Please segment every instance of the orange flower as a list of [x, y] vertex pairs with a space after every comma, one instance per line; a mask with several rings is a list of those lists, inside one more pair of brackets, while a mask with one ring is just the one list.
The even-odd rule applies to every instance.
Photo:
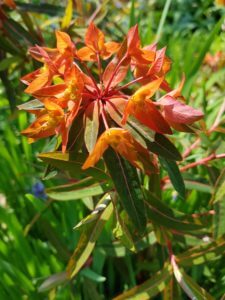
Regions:
[[159, 133], [164, 133], [171, 134], [172, 132], [168, 124], [164, 119], [161, 114], [157, 109], [154, 104], [150, 99], [159, 88], [163, 80], [163, 77], [151, 82], [138, 89], [131, 97], [128, 102], [124, 112], [124, 115], [122, 120], [122, 124], [125, 124], [129, 115], [132, 115], [142, 123], [147, 126], [151, 129]]
[[115, 42], [106, 42], [105, 44], [105, 38], [103, 32], [96, 27], [93, 23], [90, 23], [90, 24], [86, 33], [85, 40], [86, 47], [81, 48], [77, 51], [77, 55], [81, 60], [88, 61], [96, 61], [98, 60], [97, 55], [99, 55], [104, 59], [108, 59], [110, 56], [118, 51], [120, 44]]
[[144, 148], [137, 142], [135, 140], [128, 131], [120, 128], [110, 128], [103, 133], [98, 140], [96, 144], [94, 149], [85, 162], [82, 169], [86, 169], [95, 165], [110, 145], [113, 149], [117, 152], [131, 163], [131, 164], [140, 169], [147, 174], [149, 174], [157, 172], [157, 167], [153, 155], [151, 157], [148, 151]]
[[69, 66], [73, 61], [72, 57], [75, 47], [70, 38], [65, 32], [56, 31], [57, 49], [51, 49], [44, 47], [34, 46], [36, 47], [31, 47], [30, 52], [35, 59], [40, 61], [44, 63], [43, 67], [21, 78], [22, 82], [29, 85], [25, 91], [27, 93], [32, 94], [36, 91], [47, 85], [51, 84], [53, 77], [57, 75], [61, 75], [65, 68]]
[[[93, 166], [100, 158], [108, 147], [112, 147], [115, 151], [126, 159], [137, 168], [148, 174], [158, 171], [154, 156], [145, 148], [137, 142], [138, 138], [126, 124], [129, 116], [134, 116], [132, 122], [140, 123], [148, 127], [153, 131], [162, 134], [172, 134], [171, 127], [181, 130], [186, 130], [188, 125], [202, 118], [202, 113], [180, 102], [183, 81], [177, 89], [172, 91], [164, 76], [169, 72], [171, 61], [165, 56], [166, 47], [157, 51], [155, 43], [142, 48], [137, 26], [131, 28], [121, 45], [114, 42], [105, 42], [104, 33], [91, 23], [84, 38], [86, 46], [78, 50], [67, 33], [56, 31], [56, 48], [41, 47], [37, 46], [31, 48], [30, 52], [33, 58], [43, 63], [43, 67], [23, 77], [22, 81], [29, 86], [25, 91], [37, 98], [32, 109], [32, 103], [23, 104], [22, 108], [36, 115], [36, 120], [22, 133], [28, 137], [31, 142], [41, 138], [56, 135], [62, 136], [62, 152], [66, 151], [68, 136], [73, 124], [76, 124], [78, 116], [83, 122], [81, 130], [84, 130], [84, 144], [88, 150], [94, 149], [84, 164], [83, 169]], [[138, 82], [141, 86], [131, 97], [127, 89]], [[152, 98], [160, 88], [168, 93], [158, 100]], [[121, 85], [129, 70], [134, 74], [134, 79]], [[99, 74], [94, 74], [85, 61], [93, 61]], [[103, 64], [102, 60], [110, 58], [114, 53], [115, 55], [110, 61]], [[114, 120], [120, 128], [114, 128]], [[44, 108], [40, 109], [40, 104], [43, 104]], [[99, 137], [99, 131], [104, 132]], [[120, 118], [122, 114], [122, 122]]]
[[35, 111], [31, 111], [36, 115], [36, 120], [26, 129], [21, 132], [21, 133], [29, 138], [29, 142], [31, 143], [41, 138], [51, 136], [63, 130], [65, 122], [64, 113], [63, 109], [58, 105], [48, 100], [43, 101], [45, 108], [40, 110]]

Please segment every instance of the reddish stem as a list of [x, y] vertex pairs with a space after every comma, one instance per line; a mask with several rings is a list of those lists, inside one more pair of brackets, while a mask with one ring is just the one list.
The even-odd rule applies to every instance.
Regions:
[[124, 61], [127, 57], [127, 53], [119, 62], [114, 70], [112, 75], [107, 85], [105, 90], [105, 94], [107, 94], [109, 90], [111, 84], [113, 80], [113, 79], [117, 73], [120, 67]]
[[142, 76], [140, 77], [139, 77], [131, 81], [124, 85], [117, 88], [116, 91], [119, 91], [128, 87], [131, 85], [140, 81], [147, 78], [148, 77], [150, 76]]

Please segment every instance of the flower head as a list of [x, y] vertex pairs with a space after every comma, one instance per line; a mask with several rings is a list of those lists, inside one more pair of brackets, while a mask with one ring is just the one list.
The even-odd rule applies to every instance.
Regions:
[[[62, 144], [62, 152], [66, 151], [68, 139], [72, 126], [76, 126], [78, 117], [83, 119], [84, 135], [84, 141], [86, 148], [90, 153], [82, 168], [84, 169], [94, 166], [104, 154], [108, 147], [112, 148], [137, 168], [148, 174], [158, 171], [156, 155], [150, 152], [146, 145], [142, 144], [139, 139], [128, 126], [131, 121], [149, 128], [151, 132], [161, 134], [172, 134], [172, 128], [185, 131], [185, 126], [202, 118], [202, 113], [185, 104], [181, 92], [184, 79], [176, 90], [171, 89], [165, 78], [170, 69], [171, 61], [165, 54], [166, 48], [157, 50], [157, 44], [142, 47], [140, 40], [137, 26], [132, 27], [121, 43], [106, 40], [103, 32], [91, 23], [86, 31], [84, 46], [79, 48], [65, 32], [56, 31], [56, 48], [51, 49], [46, 47], [35, 46], [29, 50], [32, 57], [42, 63], [43, 67], [23, 77], [22, 81], [28, 86], [25, 91], [38, 99], [41, 105], [33, 110], [31, 104], [27, 110], [36, 115], [36, 120], [26, 129], [21, 133], [28, 136], [30, 143], [38, 139], [55, 135], [61, 136]], [[133, 75], [133, 79], [129, 83], [126, 79], [129, 69]], [[113, 112], [120, 112], [120, 117], [115, 121]], [[90, 69], [88, 62], [94, 64], [96, 68]], [[160, 92], [164, 93], [158, 101], [157, 98]], [[138, 88], [135, 90], [128, 90], [132, 86]], [[104, 70], [102, 60], [106, 66]]]

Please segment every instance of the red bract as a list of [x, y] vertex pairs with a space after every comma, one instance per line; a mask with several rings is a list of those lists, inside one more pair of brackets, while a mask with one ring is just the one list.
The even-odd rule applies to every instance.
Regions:
[[[22, 81], [28, 85], [26, 92], [34, 96], [39, 100], [43, 107], [35, 110], [28, 109], [31, 113], [35, 113], [37, 119], [22, 133], [28, 137], [31, 142], [40, 138], [56, 135], [60, 135], [62, 139], [62, 151], [65, 152], [72, 123], [76, 126], [77, 118], [82, 116], [85, 129], [84, 141], [90, 154], [83, 166], [84, 169], [91, 167], [99, 160], [108, 147], [112, 148], [136, 167], [146, 173], [157, 172], [156, 157], [140, 141], [138, 136], [134, 136], [129, 123], [136, 124], [147, 127], [149, 132], [161, 134], [172, 134], [171, 127], [181, 130], [185, 130], [185, 126], [199, 120], [203, 116], [201, 112], [185, 104], [181, 94], [183, 83], [175, 90], [171, 90], [165, 78], [170, 69], [171, 62], [165, 54], [166, 48], [156, 50], [156, 43], [142, 48], [137, 26], [132, 27], [121, 44], [112, 41], [106, 42], [103, 32], [91, 22], [85, 37], [85, 46], [78, 49], [65, 32], [56, 31], [57, 46], [53, 49], [36, 46], [30, 49], [31, 55], [37, 60], [43, 63], [43, 67], [23, 77]], [[164, 94], [157, 102], [155, 95], [164, 90]], [[129, 81], [126, 79], [129, 69], [133, 75], [133, 79]], [[133, 86], [138, 88], [132, 94], [129, 88]], [[107, 60], [105, 71], [101, 60]], [[119, 113], [119, 119], [115, 119], [114, 113]], [[91, 62], [97, 66], [91, 66], [85, 62]], [[111, 55], [115, 56], [110, 60]]]

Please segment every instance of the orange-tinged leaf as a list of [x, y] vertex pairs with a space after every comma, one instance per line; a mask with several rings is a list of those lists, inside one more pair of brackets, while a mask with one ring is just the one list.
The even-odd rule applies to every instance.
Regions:
[[140, 103], [145, 101], [144, 100], [148, 99], [154, 95], [155, 93], [159, 88], [164, 78], [162, 77], [161, 77], [141, 87], [135, 92], [131, 98], [131, 101], [136, 103]]
[[85, 37], [85, 44], [89, 47], [96, 52], [100, 52], [104, 46], [105, 38], [103, 32], [97, 28], [94, 24], [95, 23], [90, 23], [90, 24], [87, 30]]
[[95, 52], [90, 48], [88, 47], [83, 47], [77, 51], [77, 55], [81, 60], [88, 61], [96, 61], [97, 59]]
[[67, 87], [67, 85], [65, 84], [58, 84], [56, 85], [45, 87], [34, 92], [34, 96], [39, 97], [47, 97], [57, 95], [63, 93]]
[[158, 103], [163, 107], [164, 115], [165, 119], [172, 122], [176, 123], [185, 124], [191, 124], [196, 121], [200, 120], [203, 116], [203, 113], [199, 110], [193, 108], [185, 104], [174, 99], [173, 97], [169, 96], [164, 96]]

